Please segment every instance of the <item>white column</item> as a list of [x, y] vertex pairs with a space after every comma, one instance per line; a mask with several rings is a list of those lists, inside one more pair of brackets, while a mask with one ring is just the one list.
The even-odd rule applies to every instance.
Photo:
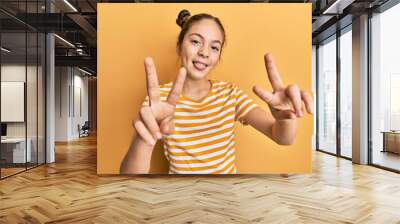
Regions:
[[55, 161], [55, 147], [54, 143], [55, 125], [55, 70], [54, 72], [55, 64], [55, 57], [54, 50], [55, 46], [54, 41], [54, 35], [50, 33], [46, 37], [46, 50], [47, 48], [46, 55], [47, 64], [46, 71], [47, 75], [46, 78], [47, 90], [46, 94], [47, 100], [46, 98], [47, 104], [46, 113], [47, 117], [46, 118], [46, 146], [47, 144], [46, 153], [46, 163], [51, 163]]
[[[54, 34], [50, 33], [46, 35], [46, 163], [50, 163], [55, 162], [55, 147], [54, 143], [55, 127], [55, 45]], [[46, 1], [47, 12], [54, 12], [54, 6], [50, 1]]]
[[364, 14], [353, 20], [352, 29], [353, 32], [352, 37], [353, 54], [352, 58], [353, 66], [352, 92], [353, 96], [352, 107], [352, 159], [354, 163], [361, 164], [368, 164], [368, 81], [368, 15]]

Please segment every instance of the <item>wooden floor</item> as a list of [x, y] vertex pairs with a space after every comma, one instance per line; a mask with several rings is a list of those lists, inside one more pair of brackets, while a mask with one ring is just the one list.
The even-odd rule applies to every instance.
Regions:
[[309, 175], [291, 175], [287, 178], [276, 175], [240, 175], [232, 177], [180, 177], [162, 176], [134, 177], [124, 176], [102, 177], [96, 175], [96, 139], [92, 137], [80, 141], [62, 145], [58, 144], [56, 148], [56, 163], [36, 168], [0, 181], [0, 223], [179, 223], [372, 223], [400, 223], [400, 175], [369, 166], [352, 165], [350, 161], [336, 158], [319, 152], [315, 153], [313, 161], [314, 173]]
[[376, 150], [373, 155], [373, 163], [379, 165], [391, 168], [396, 170], [400, 170], [400, 154], [398, 154], [390, 152], [383, 152]]
[[25, 168], [25, 164], [19, 164], [17, 165], [19, 166], [15, 167], [0, 168], [1, 170], [0, 169], [1, 174], [1, 178], [3, 178], [16, 174], [20, 172], [26, 171], [27, 169], [31, 169], [37, 167], [37, 164], [35, 163], [27, 163]]
[[21, 168], [17, 167], [19, 168], [0, 168], [1, 170], [1, 176], [2, 178], [15, 174], [19, 172], [25, 171], [26, 169], [25, 167]]

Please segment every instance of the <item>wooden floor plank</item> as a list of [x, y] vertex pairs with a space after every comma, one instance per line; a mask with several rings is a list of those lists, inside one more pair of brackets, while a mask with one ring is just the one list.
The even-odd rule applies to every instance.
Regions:
[[290, 175], [286, 177], [278, 175], [242, 175], [226, 177], [203, 177], [197, 176], [181, 177], [160, 175], [156, 177], [108, 176], [97, 176], [96, 171], [96, 137], [92, 136], [77, 141], [56, 145], [56, 163], [42, 166], [0, 181], [0, 223], [375, 223], [400, 223], [400, 175], [369, 166], [356, 165], [347, 160], [341, 159], [319, 152], [313, 153], [313, 173], [306, 175]]

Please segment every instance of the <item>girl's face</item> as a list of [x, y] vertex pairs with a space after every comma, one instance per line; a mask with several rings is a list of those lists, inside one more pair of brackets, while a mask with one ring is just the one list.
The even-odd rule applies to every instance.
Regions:
[[213, 20], [209, 19], [204, 19], [193, 24], [186, 34], [178, 51], [180, 50], [179, 55], [181, 59], [182, 66], [186, 68], [187, 72], [187, 75], [194, 79], [203, 79], [217, 64], [219, 60], [223, 40], [223, 36], [218, 25]]

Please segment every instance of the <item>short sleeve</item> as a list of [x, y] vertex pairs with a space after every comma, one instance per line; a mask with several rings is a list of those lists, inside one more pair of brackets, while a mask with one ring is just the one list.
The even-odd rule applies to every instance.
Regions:
[[242, 116], [243, 117], [253, 109], [257, 107], [258, 105], [242, 90], [239, 87], [235, 86], [234, 87], [234, 94], [236, 99], [235, 112], [235, 121], [238, 121], [245, 125], [241, 120]]

